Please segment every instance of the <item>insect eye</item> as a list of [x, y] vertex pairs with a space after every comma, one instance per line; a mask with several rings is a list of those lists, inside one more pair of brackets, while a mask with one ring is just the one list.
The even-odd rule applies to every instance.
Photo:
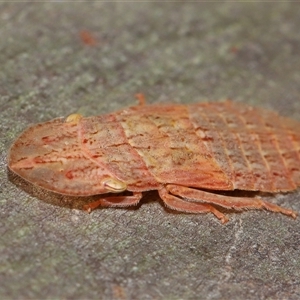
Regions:
[[82, 117], [82, 115], [80, 114], [70, 114], [67, 118], [66, 116], [65, 122], [68, 123], [75, 122], [73, 123], [78, 123], [78, 122]]
[[114, 178], [107, 178], [103, 180], [102, 183], [106, 190], [108, 190], [110, 192], [117, 193], [125, 191], [127, 188], [127, 184], [118, 180]]

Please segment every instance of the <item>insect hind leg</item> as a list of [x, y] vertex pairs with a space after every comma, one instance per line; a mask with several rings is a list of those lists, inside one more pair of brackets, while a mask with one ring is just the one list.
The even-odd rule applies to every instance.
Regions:
[[201, 203], [189, 202], [185, 200], [170, 194], [165, 188], [163, 188], [158, 191], [161, 198], [163, 200], [167, 207], [171, 209], [183, 212], [190, 213], [206, 213], [210, 212], [214, 214], [223, 224], [227, 222], [229, 220], [226, 216], [211, 205], [207, 203]]
[[83, 209], [90, 213], [93, 210], [98, 207], [125, 207], [137, 205], [142, 197], [142, 193], [140, 192], [136, 192], [129, 196], [115, 196], [111, 197], [101, 198], [98, 200], [90, 203], [83, 206]]
[[227, 209], [241, 210], [252, 209], [265, 209], [273, 212], [280, 213], [296, 218], [297, 214], [295, 211], [287, 209], [263, 200], [259, 198], [239, 197], [233, 197], [216, 194], [204, 191], [182, 186], [172, 185], [167, 185], [166, 188], [171, 194], [181, 197], [188, 201], [197, 202], [208, 203], [218, 205]]

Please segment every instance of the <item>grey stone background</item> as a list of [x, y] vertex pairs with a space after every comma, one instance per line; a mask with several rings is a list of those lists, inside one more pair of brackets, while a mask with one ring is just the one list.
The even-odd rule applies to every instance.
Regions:
[[[87, 115], [101, 114], [135, 104], [134, 93], [143, 92], [150, 103], [176, 102], [181, 103], [216, 100], [227, 98], [279, 111], [284, 115], [300, 120], [300, 14], [299, 3], [247, 3], [229, 2], [205, 3], [101, 2], [71, 3], [0, 3], [0, 147], [1, 179], [0, 200], [0, 299], [296, 299], [300, 299], [300, 218], [294, 219], [264, 211], [249, 211], [241, 214], [229, 212], [230, 222], [223, 226], [211, 215], [192, 215], [175, 213], [165, 209], [155, 192], [147, 193], [140, 206], [133, 209], [98, 209], [90, 215], [76, 208], [85, 200], [61, 196], [47, 192], [31, 185], [11, 174], [6, 167], [6, 157], [9, 146], [21, 131], [28, 125], [77, 112]], [[300, 212], [300, 190], [291, 193], [274, 195], [269, 200]], [[80, 37], [81, 30], [89, 30], [97, 42], [94, 46], [86, 45]]]

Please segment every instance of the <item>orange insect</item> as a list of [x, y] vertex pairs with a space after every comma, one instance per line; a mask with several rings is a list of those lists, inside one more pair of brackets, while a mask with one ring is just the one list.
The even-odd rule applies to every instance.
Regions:
[[99, 206], [112, 207], [123, 207], [139, 204], [143, 191], [156, 190], [168, 208], [189, 213], [212, 213], [224, 223], [229, 220], [218, 208], [238, 210], [263, 209], [281, 213], [295, 218], [297, 214], [293, 210], [289, 210], [255, 197], [239, 197], [220, 195], [221, 191], [245, 190], [275, 193], [295, 190], [300, 184], [300, 122], [279, 116], [275, 113], [228, 101], [185, 105], [142, 105], [143, 99], [139, 96], [141, 104], [114, 113], [84, 118], [76, 114], [32, 126], [25, 130], [13, 144], [9, 152], [8, 165], [11, 170], [30, 182], [44, 188], [61, 194], [82, 196], [129, 191], [131, 195], [106, 196], [84, 207], [89, 211]]

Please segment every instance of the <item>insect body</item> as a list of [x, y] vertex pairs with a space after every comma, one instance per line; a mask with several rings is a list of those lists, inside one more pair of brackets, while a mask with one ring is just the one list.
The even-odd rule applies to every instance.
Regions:
[[83, 196], [130, 191], [133, 195], [116, 195], [109, 197], [103, 197], [85, 207], [89, 211], [99, 206], [116, 207], [124, 207], [137, 204], [141, 199], [143, 191], [156, 190], [168, 208], [189, 213], [202, 213], [211, 212], [224, 223], [229, 220], [217, 207], [236, 210], [255, 209], [265, 209], [294, 217], [297, 213], [254, 197], [237, 197], [221, 195], [218, 191], [248, 190], [274, 193], [295, 190], [300, 184], [300, 122], [279, 116], [275, 113], [227, 101], [226, 102], [204, 103], [185, 105], [140, 105], [110, 114], [85, 118], [74, 114], [65, 119], [61, 118], [29, 127], [14, 143], [9, 152], [8, 165], [11, 170], [30, 182], [44, 188], [61, 194]]

